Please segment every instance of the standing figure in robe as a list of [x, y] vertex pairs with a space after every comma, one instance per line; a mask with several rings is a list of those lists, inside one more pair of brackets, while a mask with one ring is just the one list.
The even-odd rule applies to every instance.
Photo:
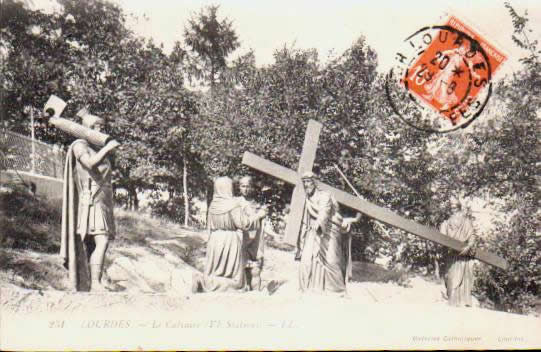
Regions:
[[[100, 149], [83, 139], [77, 139], [70, 146], [67, 152], [64, 176], [61, 248], [60, 254], [69, 273], [70, 286], [77, 291], [108, 291], [102, 282], [102, 270], [107, 249], [116, 232], [113, 213], [112, 167], [109, 158], [115, 148], [119, 146], [118, 141], [112, 140]], [[103, 125], [103, 120], [95, 115], [87, 114], [83, 116], [83, 126], [100, 132]]]
[[315, 181], [315, 176], [311, 171], [302, 175], [302, 181], [306, 195], [305, 207], [297, 246], [298, 250], [297, 260], [300, 256], [299, 281], [300, 290], [304, 292], [309, 291], [321, 292], [346, 293], [346, 283], [351, 264], [351, 251], [348, 233], [352, 223], [356, 222], [358, 218], [343, 218], [339, 213], [338, 203], [330, 194], [317, 188]]
[[[243, 232], [243, 239], [246, 261], [246, 278], [248, 290], [261, 290], [261, 272], [263, 268], [264, 260], [264, 246], [265, 224], [263, 219], [256, 222], [254, 230]], [[252, 216], [256, 214], [258, 210], [263, 207], [254, 200], [254, 189], [252, 176], [244, 176], [239, 181], [240, 200], [242, 208], [247, 215]]]
[[464, 210], [460, 210], [441, 225], [440, 232], [446, 235], [461, 241], [466, 242], [466, 247], [460, 252], [450, 249], [447, 256], [445, 266], [446, 268], [444, 276], [447, 293], [448, 303], [453, 306], [461, 307], [465, 306], [472, 307], [472, 297], [471, 293], [474, 281], [473, 262], [470, 252], [476, 241], [475, 229], [469, 213]]
[[207, 224], [210, 234], [207, 246], [206, 263], [205, 270], [200, 287], [196, 287], [194, 291], [214, 292], [235, 291], [244, 291], [246, 283], [245, 274], [246, 259], [243, 244], [243, 232], [255, 230], [259, 221], [267, 215], [267, 208], [262, 208], [252, 215], [245, 214], [240, 198], [233, 197], [233, 181], [228, 177], [221, 177], [216, 179], [214, 186], [214, 196], [209, 208]]

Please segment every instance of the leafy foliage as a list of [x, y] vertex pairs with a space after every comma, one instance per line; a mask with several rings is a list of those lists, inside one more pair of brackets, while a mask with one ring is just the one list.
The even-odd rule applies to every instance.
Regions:
[[523, 69], [498, 87], [497, 98], [505, 104], [505, 110], [494, 121], [479, 133], [479, 137], [487, 142], [481, 144], [486, 151], [487, 158], [481, 178], [491, 190], [493, 195], [504, 201], [500, 209], [509, 215], [505, 222], [499, 221], [492, 235], [489, 239], [488, 247], [508, 260], [511, 268], [505, 272], [486, 267], [479, 267], [476, 291], [484, 298], [490, 299], [496, 306], [509, 311], [525, 313], [531, 309], [535, 300], [539, 299], [541, 284], [541, 266], [539, 224], [539, 191], [535, 184], [539, 182], [538, 167], [538, 142], [537, 129], [541, 104], [541, 69], [537, 41], [530, 42], [526, 34], [528, 18], [519, 16], [507, 2], [506, 6], [512, 18], [515, 34], [522, 35], [527, 46], [518, 46], [529, 51], [523, 62]]
[[152, 201], [151, 206], [152, 211], [151, 212], [152, 216], [161, 217], [167, 219], [173, 222], [180, 223], [184, 222], [184, 200], [178, 197], [174, 197], [173, 199], [164, 200], [159, 198]]
[[488, 267], [479, 267], [477, 273], [476, 290], [483, 301], [492, 303], [496, 308], [517, 313], [528, 313], [539, 298], [539, 292], [541, 285], [541, 251], [541, 237], [535, 235], [536, 229], [536, 221], [532, 221], [531, 214], [537, 212], [539, 208], [532, 208], [528, 206], [520, 205], [516, 214], [511, 219], [511, 224], [499, 223], [493, 235], [489, 239], [489, 245], [490, 249], [508, 259], [510, 266], [506, 272]]
[[[5, 97], [2, 102], [8, 128], [24, 132], [27, 128], [28, 117], [21, 113], [28, 105], [39, 111], [51, 93], [57, 95], [69, 102], [63, 117], [72, 118], [81, 107], [87, 107], [92, 113], [106, 118], [108, 131], [123, 144], [116, 154], [114, 188], [128, 191], [130, 205], [137, 208], [139, 191], [162, 188], [181, 190], [183, 186], [176, 176], [184, 166], [190, 149], [186, 139], [190, 117], [197, 111], [194, 95], [183, 88], [185, 72], [183, 65], [184, 51], [179, 46], [168, 56], [151, 41], [145, 41], [134, 36], [126, 27], [126, 16], [119, 6], [105, 0], [78, 1], [74, 0], [59, 0], [63, 11], [51, 15], [28, 9], [17, 1], [9, 0], [2, 4], [2, 39], [2, 85]], [[72, 142], [72, 138], [53, 128], [36, 130], [40, 140], [60, 142], [66, 145]]]
[[188, 24], [184, 29], [184, 41], [192, 56], [187, 56], [191, 73], [190, 77], [197, 79], [205, 83], [209, 83], [213, 87], [223, 71], [227, 68], [227, 64], [226, 59], [229, 54], [237, 49], [240, 45], [237, 35], [230, 20], [226, 18], [220, 21], [217, 14], [220, 6], [211, 5], [204, 8], [195, 16], [189, 19]]

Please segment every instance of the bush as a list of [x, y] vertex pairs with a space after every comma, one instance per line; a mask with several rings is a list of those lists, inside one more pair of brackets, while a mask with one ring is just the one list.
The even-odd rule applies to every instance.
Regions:
[[[175, 197], [167, 200], [157, 199], [150, 202], [149, 206], [151, 209], [151, 215], [156, 217], [160, 217], [171, 221], [176, 223], [183, 224], [184, 222], [184, 199], [180, 197]], [[194, 209], [190, 209], [190, 212]]]
[[531, 313], [534, 308], [535, 301], [539, 299], [541, 283], [541, 239], [535, 232], [536, 222], [532, 214], [536, 214], [534, 208], [529, 212], [522, 209], [511, 218], [511, 224], [499, 223], [495, 232], [487, 241], [488, 250], [505, 258], [509, 263], [509, 267], [506, 271], [487, 265], [481, 265], [477, 267], [474, 291], [478, 296], [480, 301], [487, 300], [497, 309], [512, 312], [526, 314]]
[[25, 249], [48, 253], [54, 253], [59, 251], [61, 216], [61, 209], [48, 202], [47, 200], [39, 198], [30, 193], [26, 186], [10, 183], [6, 183], [2, 188], [0, 192], [0, 247], [4, 248]]

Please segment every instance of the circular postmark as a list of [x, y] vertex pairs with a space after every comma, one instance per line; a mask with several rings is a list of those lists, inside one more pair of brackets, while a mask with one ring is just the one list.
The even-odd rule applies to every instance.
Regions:
[[388, 101], [397, 117], [412, 127], [429, 132], [448, 132], [468, 126], [481, 114], [489, 99], [492, 91], [491, 81], [495, 59], [491, 57], [499, 53], [489, 56], [484, 48], [491, 48], [477, 35], [460, 30], [449, 24], [430, 26], [422, 28], [406, 38], [401, 49], [396, 53], [396, 64], [388, 73], [386, 79], [386, 94]]

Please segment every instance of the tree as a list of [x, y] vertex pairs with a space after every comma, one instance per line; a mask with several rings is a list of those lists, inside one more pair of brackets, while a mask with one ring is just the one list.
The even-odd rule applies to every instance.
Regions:
[[187, 25], [184, 29], [184, 42], [189, 47], [191, 56], [188, 59], [190, 63], [191, 77], [201, 81], [205, 84], [209, 83], [212, 88], [220, 78], [221, 73], [227, 68], [227, 57], [240, 46], [237, 35], [230, 20], [226, 18], [222, 20], [218, 20], [218, 14], [219, 6], [212, 5], [204, 8], [196, 15], [189, 20]]
[[[27, 129], [26, 117], [20, 113], [29, 105], [40, 111], [50, 94], [55, 94], [69, 102], [65, 116], [74, 116], [76, 111], [83, 105], [91, 106], [95, 112], [100, 113], [108, 108], [100, 98], [110, 94], [103, 86], [111, 59], [124, 48], [123, 43], [132, 35], [125, 27], [125, 18], [120, 7], [103, 0], [96, 0], [81, 2], [70, 0], [58, 0], [63, 7], [61, 12], [50, 14], [27, 9], [19, 2], [9, 0], [2, 4], [2, 32], [6, 34], [3, 38], [2, 45], [4, 53], [2, 65], [2, 84], [4, 95], [2, 112], [10, 128], [24, 133]], [[68, 143], [66, 136], [53, 130], [41, 130], [44, 141], [52, 140]]]
[[[128, 192], [130, 205], [137, 209], [139, 191], [163, 188], [179, 191], [184, 187], [178, 181], [177, 175], [185, 170], [185, 152], [190, 150], [184, 142], [188, 122], [196, 110], [195, 96], [183, 87], [185, 74], [184, 59], [185, 53], [179, 46], [168, 56], [152, 42], [136, 37], [126, 27], [126, 17], [121, 8], [105, 0], [59, 0], [61, 11], [50, 15], [28, 9], [18, 2], [9, 0], [2, 4], [1, 18], [2, 32], [2, 71], [3, 113], [9, 128], [23, 132], [27, 129], [27, 118], [20, 113], [26, 105], [40, 110], [50, 94], [56, 94], [68, 102], [64, 117], [78, 121], [75, 117], [77, 111], [83, 107], [106, 119], [108, 132], [123, 144], [116, 155], [114, 185], [115, 189], [123, 188]], [[72, 137], [52, 128], [39, 130], [40, 139], [68, 144], [73, 141]]]
[[28, 132], [29, 128], [29, 119], [23, 112], [32, 106], [37, 107], [43, 105], [48, 97], [52, 92], [65, 97], [68, 92], [66, 83], [63, 79], [63, 72], [69, 71], [69, 65], [66, 61], [66, 55], [69, 49], [67, 45], [61, 40], [58, 30], [58, 22], [64, 20], [58, 16], [46, 14], [28, 9], [22, 2], [11, 0], [2, 1], [0, 16], [0, 30], [2, 34], [0, 38], [0, 67], [1, 103], [0, 116], [10, 129], [23, 133]]
[[[308, 119], [316, 119], [326, 124], [316, 161], [322, 171], [328, 170], [339, 157], [336, 152], [353, 143], [351, 134], [344, 138], [344, 133], [355, 120], [360, 118], [369, 106], [369, 102], [362, 98], [369, 95], [375, 73], [376, 62], [374, 51], [367, 46], [362, 39], [340, 58], [325, 66], [320, 63], [317, 51], [313, 49], [302, 50], [285, 46], [274, 53], [274, 64], [260, 68], [256, 68], [253, 52], [240, 57], [222, 75], [222, 81], [214, 87], [213, 92], [204, 96], [194, 132], [201, 142], [200, 155], [209, 175], [252, 173], [240, 163], [243, 152], [248, 150], [287, 167], [296, 168]], [[272, 186], [273, 201], [279, 209], [289, 202], [291, 188], [272, 178], [258, 175], [265, 184]], [[341, 113], [334, 113], [337, 107], [341, 109]], [[336, 185], [337, 178], [330, 180]]]
[[[123, 173], [124, 186], [135, 196], [138, 189], [156, 190], [161, 187], [173, 196], [188, 187], [178, 181], [178, 174], [185, 172], [188, 149], [187, 138], [191, 116], [197, 111], [194, 95], [182, 87], [184, 71], [178, 58], [179, 52], [175, 51], [168, 56], [152, 43], [148, 43], [144, 48], [139, 48], [121, 61], [118, 71], [113, 70], [112, 80], [123, 80], [125, 76], [132, 78], [122, 91], [117, 92], [123, 98], [118, 100], [115, 132], [123, 136], [128, 144], [120, 150], [119, 164]], [[126, 67], [125, 62], [131, 62], [131, 65]]]
[[506, 272], [484, 267], [479, 268], [476, 290], [480, 296], [493, 302], [496, 307], [510, 311], [525, 313], [529, 312], [540, 295], [541, 279], [541, 238], [539, 234], [540, 197], [536, 184], [539, 180], [538, 171], [538, 125], [541, 108], [541, 65], [537, 40], [530, 41], [527, 12], [521, 17], [510, 4], [505, 3], [513, 23], [514, 31], [512, 37], [517, 46], [525, 50], [526, 54], [521, 60], [523, 68], [497, 88], [496, 97], [505, 104], [505, 109], [500, 109], [493, 122], [480, 132], [478, 139], [481, 148], [485, 151], [486, 159], [480, 176], [493, 195], [502, 200], [501, 210], [510, 215], [503, 221], [497, 221], [495, 229], [487, 244], [491, 249], [508, 259], [510, 266]]

